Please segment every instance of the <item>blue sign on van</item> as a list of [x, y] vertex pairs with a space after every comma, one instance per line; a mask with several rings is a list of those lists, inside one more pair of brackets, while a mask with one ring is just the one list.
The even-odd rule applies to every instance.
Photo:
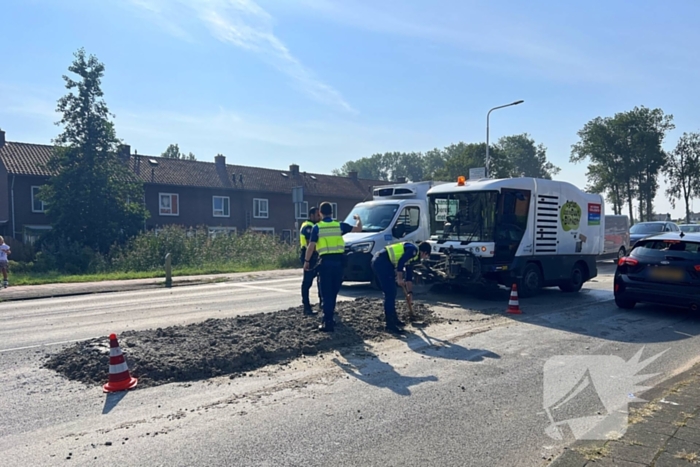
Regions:
[[391, 234], [385, 234], [384, 236], [384, 240], [387, 241], [391, 241], [393, 237], [392, 236]]

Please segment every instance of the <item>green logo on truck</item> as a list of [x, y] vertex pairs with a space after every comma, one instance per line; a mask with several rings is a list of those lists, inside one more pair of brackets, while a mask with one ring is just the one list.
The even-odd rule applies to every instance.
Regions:
[[581, 219], [582, 211], [579, 205], [575, 202], [571, 201], [567, 201], [562, 207], [560, 211], [560, 216], [563, 230], [567, 232], [571, 230], [578, 229]]

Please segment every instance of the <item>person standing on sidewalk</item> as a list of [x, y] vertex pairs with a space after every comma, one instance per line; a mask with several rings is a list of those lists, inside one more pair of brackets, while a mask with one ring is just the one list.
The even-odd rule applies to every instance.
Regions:
[[[315, 313], [310, 303], [309, 292], [315, 278], [319, 279], [318, 262], [318, 253], [314, 251], [310, 260], [310, 269], [303, 272], [303, 279], [301, 287], [301, 292], [304, 315], [314, 315]], [[318, 207], [313, 207], [308, 210], [309, 219], [302, 223], [299, 236], [301, 249], [301, 253], [300, 260], [303, 267], [305, 262], [307, 248], [311, 235], [313, 227], [322, 219]], [[323, 301], [321, 292], [320, 279], [317, 283], [320, 306], [322, 307]]]
[[4, 239], [1, 235], [0, 238], [0, 271], [2, 272], [3, 280], [2, 287], [5, 288], [8, 286], [8, 281], [9, 263], [8, 256], [11, 252], [9, 245], [5, 244]]
[[337, 298], [343, 279], [343, 259], [345, 247], [343, 236], [350, 232], [362, 232], [362, 222], [358, 215], [353, 216], [357, 222], [355, 226], [342, 222], [333, 221], [333, 207], [329, 202], [325, 202], [320, 205], [320, 211], [323, 219], [313, 227], [309, 244], [307, 248], [304, 267], [305, 272], [311, 270], [311, 258], [317, 250], [320, 257], [320, 265], [319, 269], [324, 312], [323, 323], [319, 326], [319, 330], [325, 332], [334, 332], [334, 312]]
[[406, 286], [407, 295], [406, 300], [412, 303], [413, 264], [430, 256], [431, 246], [426, 242], [422, 242], [417, 245], [409, 242], [403, 242], [388, 246], [376, 253], [372, 259], [371, 265], [384, 294], [384, 307], [386, 323], [386, 330], [390, 332], [402, 332], [402, 328], [405, 324], [398, 319], [395, 301], [397, 292], [396, 288], [397, 284], [402, 287]]

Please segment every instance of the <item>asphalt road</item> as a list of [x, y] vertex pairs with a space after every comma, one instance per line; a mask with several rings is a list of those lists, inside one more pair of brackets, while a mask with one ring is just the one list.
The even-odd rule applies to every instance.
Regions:
[[[142, 329], [200, 321], [209, 318], [283, 309], [298, 305], [298, 278], [270, 279], [244, 283], [225, 283], [18, 302], [0, 303], [0, 455], [5, 466], [99, 465], [166, 466], [291, 465], [350, 465], [541, 466], [573, 440], [571, 436], [558, 441], [544, 434], [550, 423], [543, 406], [543, 368], [548, 359], [561, 355], [616, 355], [627, 361], [643, 347], [644, 358], [666, 351], [642, 373], [659, 373], [646, 383], [652, 385], [691, 366], [700, 354], [700, 319], [684, 311], [643, 305], [632, 311], [619, 311], [612, 301], [610, 274], [603, 274], [574, 296], [550, 289], [537, 298], [521, 301], [524, 315], [506, 315], [507, 291], [485, 302], [453, 293], [419, 295], [451, 321], [422, 330], [414, 329], [408, 337], [301, 359], [285, 367], [269, 367], [236, 379], [224, 377], [188, 384], [174, 384], [105, 396], [100, 389], [68, 381], [41, 366], [46, 354], [59, 350], [66, 342], [132, 329]], [[585, 397], [569, 405], [568, 410], [588, 413], [600, 410], [600, 400]], [[343, 287], [343, 298], [377, 294], [363, 284]], [[600, 272], [612, 272], [609, 265]]]

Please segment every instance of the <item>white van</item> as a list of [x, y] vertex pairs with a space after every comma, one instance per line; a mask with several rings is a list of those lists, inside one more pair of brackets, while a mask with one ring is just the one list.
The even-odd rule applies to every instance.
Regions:
[[427, 194], [429, 189], [445, 182], [424, 181], [383, 186], [374, 189], [372, 201], [357, 203], [344, 222], [355, 225], [354, 215], [359, 215], [363, 225], [363, 232], [349, 233], [344, 236], [346, 256], [343, 281], [371, 282], [375, 280], [371, 265], [371, 259], [375, 253], [394, 243], [407, 241], [414, 242], [428, 240], [430, 233], [430, 224], [428, 215]]
[[630, 225], [628, 216], [624, 215], [605, 215], [605, 234], [604, 251], [602, 256], [609, 258], [614, 258], [618, 259], [624, 257], [631, 250], [630, 243]]

